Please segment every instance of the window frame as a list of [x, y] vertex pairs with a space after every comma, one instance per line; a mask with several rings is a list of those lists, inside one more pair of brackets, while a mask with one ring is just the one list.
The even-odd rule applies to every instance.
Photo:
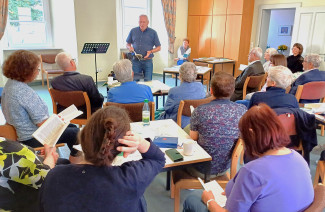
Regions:
[[[125, 46], [127, 37], [124, 38], [124, 33], [128, 33], [127, 34], [130, 32], [124, 32], [125, 20], [125, 7], [130, 8], [144, 8], [142, 7], [132, 7], [124, 6], [124, 1], [126, 0], [122, 0], [120, 4], [121, 11], [121, 15], [120, 17], [122, 25], [121, 28], [121, 33], [122, 35], [120, 41], [123, 47], [124, 46]], [[147, 14], [149, 21], [149, 27], [151, 27], [151, 13], [152, 9], [151, 8], [152, 4], [151, 0], [146, 0], [147, 2]], [[134, 27], [136, 27], [135, 25]]]
[[[51, 16], [50, 5], [49, 0], [42, 0], [43, 4], [43, 10], [45, 27], [46, 43], [30, 44], [19, 44], [11, 45], [10, 46], [9, 41], [7, 38], [10, 36], [9, 31], [10, 30], [5, 30], [5, 36], [7, 41], [6, 43], [6, 47], [9, 49], [21, 49], [19, 48], [29, 49], [38, 48], [36, 49], [44, 48], [44, 49], [53, 47], [52, 24], [51, 26]], [[7, 28], [10, 24], [9, 15], [8, 14], [7, 21]]]

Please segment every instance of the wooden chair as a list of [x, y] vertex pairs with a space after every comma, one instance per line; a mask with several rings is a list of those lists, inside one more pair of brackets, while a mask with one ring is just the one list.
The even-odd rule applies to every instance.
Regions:
[[179, 106], [177, 116], [177, 123], [181, 128], [182, 115], [191, 117], [191, 112], [190, 107], [191, 105], [195, 108], [203, 104], [206, 104], [210, 102], [215, 98], [211, 96], [212, 97], [204, 98], [206, 99], [188, 100], [181, 100]]
[[[174, 198], [174, 211], [177, 212], [179, 211], [180, 199], [180, 190], [183, 189], [201, 189], [202, 187], [201, 183], [198, 180], [198, 179], [190, 175], [185, 172], [180, 170], [175, 170], [177, 171], [172, 171], [171, 184], [171, 198]], [[225, 189], [226, 185], [230, 179], [234, 178], [237, 172], [237, 166], [240, 155], [244, 147], [244, 143], [242, 139], [238, 139], [232, 153], [231, 159], [230, 176], [228, 171], [224, 176], [219, 176], [215, 178], [214, 178], [210, 180], [215, 180], [220, 184], [223, 189]]]
[[302, 99], [306, 100], [321, 99], [322, 99], [323, 104], [325, 101], [324, 99], [325, 95], [325, 82], [323, 81], [318, 81], [314, 82], [310, 82], [303, 85], [299, 85], [296, 92], [295, 96], [298, 102]]
[[[103, 104], [104, 108], [106, 106], [114, 106], [122, 108], [126, 110], [127, 111], [132, 122], [138, 122], [142, 121], [142, 109], [144, 104], [143, 102], [139, 103], [123, 104], [121, 103], [107, 102]], [[155, 120], [155, 103], [153, 102], [149, 102], [150, 114], [151, 120]]]
[[[285, 129], [285, 130], [289, 136], [297, 135], [295, 122], [295, 118], [293, 114], [280, 114], [282, 115], [278, 115], [278, 117], [282, 124]], [[302, 142], [300, 139], [298, 146], [293, 146], [295, 147], [291, 148], [302, 152], [302, 156], [304, 156], [304, 151], [302, 146]]]
[[12, 125], [6, 124], [4, 125], [0, 125], [0, 137], [3, 137], [9, 140], [16, 141], [17, 141], [17, 134], [15, 129]]
[[266, 74], [262, 74], [262, 75], [255, 76], [251, 76], [247, 77], [244, 83], [243, 90], [243, 100], [245, 99], [247, 92], [247, 88], [256, 88], [258, 92], [259, 91], [260, 91], [265, 82], [266, 76], [267, 76]]
[[319, 160], [317, 164], [315, 175], [314, 182], [314, 187], [317, 186], [318, 182], [319, 182], [319, 178], [321, 178], [322, 185], [323, 184], [325, 184], [325, 161], [323, 161]]
[[71, 123], [80, 125], [78, 126], [86, 125], [86, 124], [89, 119], [91, 115], [91, 104], [88, 96], [86, 92], [80, 91], [62, 91], [56, 90], [52, 88], [49, 88], [48, 90], [50, 94], [52, 101], [53, 109], [53, 113], [56, 114], [58, 113], [57, 106], [58, 104], [64, 107], [68, 107], [72, 105], [73, 104], [77, 107], [86, 106], [86, 118], [78, 118], [71, 120]]
[[[9, 140], [13, 141], [17, 141], [17, 134], [15, 129], [12, 125], [6, 124], [4, 125], [0, 125], [0, 137], [3, 137]], [[36, 151], [39, 151], [45, 148], [43, 147], [38, 147], [36, 148], [32, 148]], [[61, 147], [65, 145], [64, 143], [60, 143], [62, 144], [58, 144], [57, 143], [56, 148]]]
[[[323, 81], [316, 81], [314, 82], [310, 82], [303, 85], [299, 85], [296, 92], [295, 96], [298, 102], [302, 99], [306, 100], [321, 99], [321, 102], [324, 103], [325, 101], [325, 82]], [[324, 135], [325, 126], [322, 124], [320, 124], [321, 128], [321, 136], [325, 136]]]
[[325, 208], [325, 185], [323, 184], [319, 184], [314, 187], [314, 200], [312, 204], [304, 211], [306, 212], [322, 212]]
[[[64, 73], [64, 71], [59, 69], [49, 69], [45, 68], [45, 64], [51, 65], [55, 64], [55, 58], [57, 54], [42, 54], [40, 55], [41, 63], [41, 72], [42, 82], [42, 86], [44, 86], [44, 73], [48, 82], [49, 75], [59, 75]], [[46, 85], [49, 86], [49, 84]]]

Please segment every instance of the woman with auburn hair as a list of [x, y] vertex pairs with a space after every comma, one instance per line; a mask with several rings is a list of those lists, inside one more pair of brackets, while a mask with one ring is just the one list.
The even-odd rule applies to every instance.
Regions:
[[[17, 133], [18, 141], [33, 148], [43, 146], [42, 144], [32, 137], [32, 135], [49, 117], [48, 109], [46, 104], [31, 87], [28, 86], [29, 83], [35, 80], [39, 73], [40, 58], [32, 52], [24, 50], [19, 50], [10, 55], [3, 64], [3, 73], [8, 79], [3, 90], [1, 104], [3, 113], [7, 123], [14, 126]], [[75, 125], [69, 125], [58, 140], [58, 143], [67, 143], [70, 150], [70, 162], [77, 162], [79, 159], [78, 151], [73, 148], [76, 143], [79, 130]]]
[[[72, 164], [64, 166], [56, 166], [47, 176], [40, 192], [40, 199], [41, 211], [102, 211], [112, 211], [116, 212], [133, 211], [146, 211], [146, 204], [143, 195], [147, 186], [151, 183], [154, 178], [161, 170], [165, 163], [165, 159], [164, 155], [156, 145], [145, 140], [138, 135], [133, 134], [130, 130], [130, 120], [127, 112], [123, 109], [112, 106], [108, 106], [95, 112], [80, 133], [79, 138], [84, 154], [84, 160], [79, 164]], [[120, 166], [113, 166], [112, 162], [119, 153], [123, 151], [124, 157], [137, 150], [142, 154], [142, 160], [126, 162]]]
[[240, 132], [245, 144], [247, 154], [259, 158], [246, 164], [241, 168], [233, 179], [229, 181], [226, 187], [225, 193], [227, 200], [225, 208], [220, 207], [215, 201], [211, 191], [204, 191], [202, 195], [202, 202], [198, 197], [194, 196], [188, 197], [184, 204], [184, 212], [197, 211], [204, 211], [219, 212], [226, 211], [239, 212], [246, 211], [257, 212], [261, 211], [265, 212], [272, 211], [304, 211], [313, 202], [314, 194], [309, 168], [306, 162], [299, 153], [285, 147], [290, 143], [290, 139], [277, 116], [271, 108], [264, 104], [253, 107], [244, 114], [239, 123]]
[[273, 54], [275, 55], [271, 55], [270, 58], [270, 65], [273, 66], [282, 66], [287, 67], [287, 61], [284, 55], [280, 54]]

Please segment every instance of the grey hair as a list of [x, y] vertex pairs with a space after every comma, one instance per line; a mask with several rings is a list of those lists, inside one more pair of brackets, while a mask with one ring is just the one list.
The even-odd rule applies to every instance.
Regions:
[[147, 15], [143, 14], [141, 14], [140, 16], [139, 14], [139, 19], [142, 17], [146, 17], [146, 18], [149, 22], [149, 19]]
[[255, 47], [253, 48], [252, 48], [250, 52], [254, 54], [254, 55], [260, 59], [261, 59], [261, 58], [263, 54], [262, 49], [259, 47]]
[[68, 53], [66, 52], [62, 52], [58, 54], [57, 53], [55, 60], [55, 61], [60, 68], [64, 70], [70, 66], [70, 61], [72, 60], [72, 56]]
[[271, 56], [278, 53], [278, 51], [274, 48], [268, 48], [265, 50], [270, 52], [268, 52], [270, 56]]
[[190, 62], [184, 62], [181, 66], [179, 70], [180, 75], [180, 79], [183, 81], [188, 82], [192, 82], [196, 80], [197, 74], [197, 69], [194, 63]]
[[115, 63], [114, 63], [113, 67], [113, 71], [117, 80], [122, 83], [124, 82], [133, 81], [133, 79], [132, 72], [133, 72], [132, 68], [132, 64], [130, 60], [126, 59], [123, 59], [119, 61]]
[[268, 78], [276, 83], [276, 86], [274, 87], [278, 87], [284, 89], [285, 89], [289, 86], [290, 86], [293, 80], [293, 75], [291, 71], [291, 70], [286, 67], [282, 66], [275, 66], [270, 68], [268, 72]]
[[304, 59], [307, 63], [312, 63], [314, 68], [319, 68], [321, 64], [322, 61], [319, 55], [314, 53], [309, 53], [311, 54], [307, 54]]

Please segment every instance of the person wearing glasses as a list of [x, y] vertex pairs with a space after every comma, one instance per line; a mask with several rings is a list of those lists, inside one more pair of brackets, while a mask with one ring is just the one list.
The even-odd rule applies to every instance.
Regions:
[[[32, 135], [49, 117], [48, 106], [32, 88], [28, 86], [28, 83], [33, 82], [39, 73], [40, 58], [32, 52], [24, 50], [19, 50], [10, 55], [3, 64], [3, 73], [8, 79], [3, 89], [1, 105], [3, 113], [7, 123], [11, 125], [15, 128], [19, 142], [34, 148], [44, 146], [35, 139]], [[77, 144], [77, 136], [79, 129], [74, 125], [70, 124], [62, 134], [57, 143], [67, 143], [70, 150], [70, 162], [77, 163], [81, 158], [80, 152], [72, 147]]]
[[[62, 91], [80, 91], [87, 92], [91, 105], [91, 112], [93, 113], [100, 108], [101, 108], [104, 100], [103, 94], [100, 94], [91, 76], [80, 74], [77, 70], [76, 62], [68, 52], [62, 52], [56, 55], [55, 61], [60, 68], [64, 71], [64, 74], [54, 78], [51, 82], [51, 85], [54, 89]], [[79, 108], [84, 112], [82, 116], [85, 116], [87, 113], [86, 107]], [[58, 105], [58, 113], [66, 108], [65, 107]]]

